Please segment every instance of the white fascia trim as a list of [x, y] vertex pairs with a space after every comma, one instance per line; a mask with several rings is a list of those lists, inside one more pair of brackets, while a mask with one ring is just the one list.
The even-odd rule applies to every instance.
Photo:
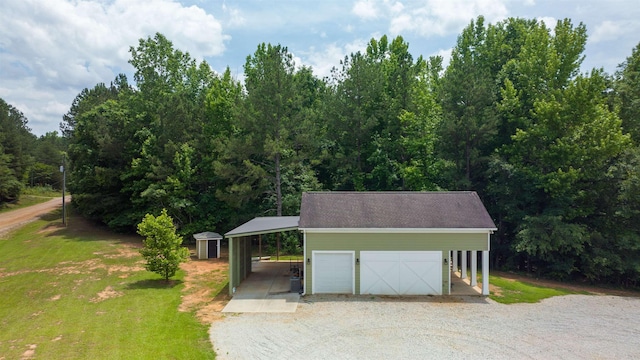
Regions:
[[498, 228], [299, 228], [300, 231], [311, 233], [484, 233], [491, 234]]
[[248, 232], [241, 233], [225, 234], [226, 239], [227, 238], [234, 238], [250, 236], [257, 235], [267, 234], [281, 232], [289, 231], [298, 230], [298, 229], [297, 225], [296, 227], [291, 227], [274, 229], [264, 230], [260, 230]]

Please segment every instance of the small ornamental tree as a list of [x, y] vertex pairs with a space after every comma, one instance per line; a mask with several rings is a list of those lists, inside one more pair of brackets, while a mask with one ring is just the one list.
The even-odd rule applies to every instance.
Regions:
[[173, 223], [173, 219], [167, 215], [166, 209], [163, 209], [160, 215], [156, 217], [148, 213], [137, 227], [139, 234], [145, 237], [144, 246], [140, 251], [146, 262], [145, 268], [149, 271], [155, 272], [159, 274], [166, 280], [175, 275], [180, 263], [188, 259], [189, 252], [187, 248], [181, 246], [183, 238], [176, 234], [176, 229]]

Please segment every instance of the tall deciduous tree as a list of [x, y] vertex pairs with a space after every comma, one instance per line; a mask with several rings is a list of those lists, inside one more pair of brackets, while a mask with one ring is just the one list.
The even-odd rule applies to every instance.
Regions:
[[442, 110], [437, 98], [438, 75], [442, 69], [441, 65], [442, 59], [438, 57], [430, 59], [423, 73], [419, 74], [418, 80], [412, 85], [412, 106], [401, 111], [399, 118], [401, 127], [399, 144], [402, 149], [402, 155], [399, 160], [400, 177], [403, 181], [403, 189], [418, 191], [427, 190], [441, 190], [445, 184], [442, 178], [450, 164], [439, 157], [435, 147], [438, 142], [438, 135], [437, 131], [442, 121]]
[[36, 147], [36, 143], [37, 137], [31, 133], [31, 129], [28, 126], [28, 120], [20, 110], [0, 99], [0, 144], [4, 149], [4, 153], [9, 156], [9, 161], [8, 165], [16, 178], [20, 183], [25, 182], [29, 167], [34, 163], [33, 151]]
[[408, 49], [409, 45], [399, 36], [390, 42], [385, 35], [378, 39], [371, 39], [365, 53], [353, 53], [342, 61], [340, 68], [334, 68], [331, 80], [330, 93], [325, 110], [327, 121], [327, 146], [330, 156], [325, 165], [330, 175], [329, 188], [347, 190], [397, 190], [410, 188], [405, 175], [413, 177], [415, 168], [407, 173], [411, 161], [409, 151], [415, 151], [416, 142], [410, 140], [414, 135], [423, 137], [424, 133], [414, 134], [408, 132], [425, 130], [424, 124], [418, 124], [438, 111], [428, 99], [432, 84], [427, 81], [427, 63], [420, 57], [414, 60]]
[[640, 42], [633, 50], [631, 56], [628, 57], [625, 62], [620, 65], [616, 74], [616, 79], [614, 88], [616, 97], [619, 101], [620, 116], [623, 122], [623, 126], [626, 132], [630, 133], [635, 143], [640, 145]]
[[28, 177], [29, 170], [33, 165], [35, 160], [33, 154], [36, 144], [36, 136], [31, 133], [31, 129], [27, 125], [28, 121], [21, 111], [20, 111], [0, 98], [0, 179], [2, 183], [0, 186], [0, 205], [6, 202], [17, 200]]
[[[517, 132], [509, 149], [510, 155], [509, 162], [540, 190], [536, 206], [530, 209], [518, 231], [516, 249], [533, 257], [531, 261], [541, 260], [544, 264], [538, 266], [558, 277], [571, 275], [575, 271], [581, 271], [578, 265], [591, 237], [589, 229], [594, 220], [610, 209], [602, 207], [601, 197], [606, 194], [611, 180], [605, 175], [630, 143], [628, 136], [622, 133], [621, 122], [615, 113], [610, 112], [602, 94], [606, 88], [604, 78], [599, 72], [593, 72], [589, 77], [579, 76], [553, 98], [536, 102], [533, 119], [535, 126]], [[538, 230], [543, 226], [544, 235]]]
[[78, 95], [65, 119], [67, 126], [65, 133], [68, 137], [69, 145], [68, 153], [70, 162], [69, 190], [73, 195], [72, 202], [84, 216], [101, 221], [114, 227], [122, 226], [120, 218], [128, 213], [131, 206], [126, 195], [122, 194], [123, 183], [120, 175], [128, 168], [132, 154], [132, 128], [136, 125], [130, 124], [131, 114], [126, 102], [130, 89], [125, 77], [121, 76], [109, 88], [100, 83], [92, 90], [85, 89]]

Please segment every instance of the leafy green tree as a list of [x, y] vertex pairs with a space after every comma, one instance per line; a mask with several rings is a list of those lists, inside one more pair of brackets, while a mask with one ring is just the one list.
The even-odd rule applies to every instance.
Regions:
[[59, 166], [62, 164], [63, 158], [66, 154], [67, 146], [65, 138], [59, 136], [57, 132], [53, 131], [39, 137], [36, 142], [36, 148], [34, 152], [35, 163], [30, 167], [27, 177], [29, 186], [49, 186], [55, 189], [62, 189], [62, 174], [59, 170]]
[[296, 97], [294, 83], [295, 68], [292, 56], [285, 47], [262, 43], [253, 55], [248, 57], [245, 66], [245, 81], [247, 110], [246, 115], [248, 131], [253, 133], [255, 144], [264, 157], [258, 156], [256, 160], [270, 163], [271, 169], [265, 168], [266, 172], [271, 175], [277, 216], [282, 216], [282, 162], [291, 148], [290, 134], [295, 125], [292, 121], [293, 115], [293, 103]]
[[614, 86], [615, 94], [619, 104], [619, 115], [623, 122], [623, 127], [625, 131], [631, 134], [632, 138], [636, 144], [640, 144], [640, 42], [633, 50], [631, 56], [628, 57], [624, 63], [620, 64], [616, 76]]
[[29, 167], [34, 163], [33, 151], [36, 146], [36, 136], [31, 133], [31, 129], [28, 126], [28, 121], [21, 111], [20, 111], [0, 98], [0, 145], [2, 145], [5, 154], [9, 155], [8, 160], [8, 166], [13, 172], [13, 174], [20, 183], [26, 182]]
[[437, 131], [442, 121], [442, 110], [436, 96], [436, 88], [438, 80], [438, 74], [441, 70], [441, 58], [432, 58], [424, 72], [413, 86], [412, 101], [416, 104], [409, 110], [403, 110], [399, 116], [401, 126], [399, 144], [401, 145], [403, 154], [399, 162], [400, 175], [403, 180], [403, 189], [414, 190], [440, 190], [444, 184], [442, 178], [450, 164], [439, 157], [436, 148], [438, 141], [438, 135]]
[[60, 124], [61, 133], [64, 138], [69, 139], [73, 136], [77, 121], [77, 117], [90, 110], [94, 107], [101, 104], [107, 100], [117, 98], [119, 92], [122, 88], [119, 84], [127, 84], [126, 76], [121, 73], [110, 86], [106, 86], [104, 83], [100, 83], [91, 88], [85, 88], [75, 97], [69, 110], [63, 117], [63, 121]]
[[[292, 56], [284, 46], [263, 43], [259, 45], [254, 54], [248, 57], [245, 66], [245, 95], [242, 99], [240, 109], [236, 113], [235, 126], [224, 146], [224, 151], [216, 162], [216, 170], [225, 180], [226, 186], [219, 191], [219, 195], [242, 213], [244, 205], [253, 207], [252, 212], [270, 213], [277, 216], [298, 213], [299, 207], [284, 206], [292, 198], [299, 198], [303, 187], [309, 186], [316, 187], [317, 181], [308, 161], [309, 152], [313, 150], [315, 106], [320, 84], [313, 76], [310, 70], [304, 67], [296, 71]], [[307, 185], [296, 183], [294, 179], [307, 181]]]
[[144, 246], [140, 251], [146, 261], [145, 268], [149, 271], [155, 272], [159, 274], [166, 280], [174, 276], [179, 268], [180, 264], [188, 259], [189, 253], [188, 249], [181, 246], [183, 241], [182, 237], [176, 234], [176, 230], [171, 217], [167, 214], [167, 210], [163, 209], [160, 215], [156, 217], [150, 214], [145, 215], [142, 221], [137, 225], [138, 234], [145, 237]]
[[541, 272], [547, 272], [556, 277], [566, 277], [574, 272], [585, 273], [578, 265], [585, 248], [589, 245], [591, 233], [587, 231], [609, 208], [603, 206], [602, 196], [606, 196], [611, 185], [606, 173], [630, 144], [629, 136], [622, 133], [621, 120], [609, 110], [603, 95], [606, 85], [604, 76], [596, 70], [589, 77], [579, 76], [550, 100], [540, 100], [536, 102], [532, 120], [536, 125], [526, 130], [520, 130], [513, 136], [513, 144], [503, 150], [510, 155], [508, 160], [523, 177], [537, 189], [538, 197], [528, 210], [517, 236], [516, 250], [526, 252], [539, 267]]
[[27, 125], [28, 121], [26, 117], [17, 109], [0, 98], [0, 206], [7, 202], [14, 201], [18, 199], [28, 178], [29, 170], [35, 162], [33, 154], [36, 144], [36, 136], [31, 133], [31, 129]]
[[[379, 124], [378, 114], [383, 106], [383, 75], [379, 66], [369, 57], [364, 54], [357, 52], [344, 59], [341, 63], [341, 69], [334, 69], [329, 91], [331, 95], [325, 108], [328, 128], [327, 132], [329, 157], [328, 172], [331, 176], [329, 188], [339, 190], [367, 190], [366, 178], [370, 170], [367, 161], [373, 152], [373, 142], [375, 129]], [[382, 158], [377, 161], [384, 161], [385, 154], [381, 154]]]
[[450, 64], [447, 68], [441, 81], [440, 94], [444, 118], [439, 129], [441, 140], [439, 146], [442, 156], [455, 164], [455, 172], [452, 176], [451, 187], [458, 189], [478, 189], [485, 169], [488, 156], [491, 152], [494, 138], [497, 134], [498, 122], [495, 105], [498, 90], [495, 79], [497, 74], [493, 73], [490, 52], [492, 47], [487, 38], [487, 29], [482, 16], [463, 30], [452, 53]]
[[130, 167], [120, 177], [126, 180], [122, 192], [128, 196], [132, 205], [122, 222], [126, 223], [156, 208], [166, 208], [180, 228], [192, 228], [197, 220], [194, 216], [201, 216], [213, 210], [197, 208], [196, 189], [193, 184], [195, 174], [199, 172], [198, 165], [202, 162], [201, 155], [193, 150], [203, 141], [203, 128], [206, 121], [206, 97], [216, 76], [206, 62], [197, 63], [189, 54], [174, 48], [172, 43], [161, 34], [156, 34], [153, 38], [141, 39], [137, 47], [130, 47], [131, 57], [130, 62], [136, 69], [134, 76], [138, 90], [130, 96], [127, 106], [136, 120], [137, 130], [131, 135], [135, 142]]
[[17, 200], [22, 189], [22, 185], [16, 178], [13, 171], [9, 166], [11, 156], [4, 153], [2, 145], [0, 143], [0, 207], [4, 205], [5, 203]]
[[415, 151], [418, 141], [411, 140], [414, 136], [423, 136], [425, 133], [413, 134], [409, 132], [425, 130], [424, 124], [416, 124], [438, 112], [433, 106], [440, 107], [428, 98], [433, 89], [427, 80], [428, 64], [420, 57], [414, 60], [408, 49], [408, 45], [400, 35], [390, 42], [385, 35], [378, 39], [371, 39], [365, 53], [352, 53], [341, 62], [341, 67], [333, 70], [324, 116], [327, 120], [326, 145], [328, 156], [325, 161], [326, 173], [331, 174], [330, 180], [325, 182], [325, 186], [332, 189], [351, 190], [398, 190], [411, 188], [415, 179], [407, 180], [404, 176], [416, 177], [415, 167], [409, 165], [412, 161], [410, 151]]
[[73, 122], [73, 131], [69, 128], [67, 132], [69, 144], [68, 154], [70, 159], [68, 188], [73, 195], [72, 202], [85, 217], [101, 221], [114, 228], [125, 229], [129, 226], [133, 227], [133, 221], [128, 222], [122, 220], [129, 212], [130, 204], [126, 195], [122, 191], [124, 185], [121, 177], [130, 164], [133, 150], [132, 135], [135, 125], [130, 122], [131, 115], [126, 101], [130, 90], [125, 77], [120, 77], [117, 82], [110, 86], [108, 93], [111, 98], [105, 100], [104, 85], [100, 84], [94, 89], [81, 92], [67, 116], [67, 121]]

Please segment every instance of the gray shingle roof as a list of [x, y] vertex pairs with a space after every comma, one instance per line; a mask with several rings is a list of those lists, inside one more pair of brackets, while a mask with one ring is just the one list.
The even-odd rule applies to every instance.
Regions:
[[225, 232], [225, 237], [236, 237], [270, 233], [291, 230], [297, 230], [298, 226], [299, 216], [282, 216], [278, 217], [258, 217], [253, 219], [226, 233]]
[[315, 228], [355, 228], [364, 229], [368, 228], [417, 229], [427, 228], [448, 229], [496, 229], [495, 225], [476, 192], [470, 191], [458, 192], [314, 192], [304, 193], [302, 197], [300, 222], [298, 226], [302, 229]]
[[219, 234], [214, 232], [201, 232], [203, 233], [198, 233], [193, 235], [193, 237], [197, 240], [216, 240], [224, 238]]

